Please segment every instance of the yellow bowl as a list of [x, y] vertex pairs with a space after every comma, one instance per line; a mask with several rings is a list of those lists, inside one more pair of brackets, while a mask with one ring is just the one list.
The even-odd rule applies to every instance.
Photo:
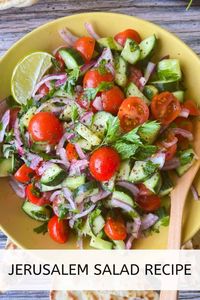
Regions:
[[[0, 99], [2, 99], [10, 94], [10, 82], [12, 71], [18, 61], [29, 53], [39, 50], [48, 51], [50, 52], [63, 43], [58, 34], [58, 30], [64, 27], [68, 27], [73, 32], [78, 35], [87, 35], [84, 26], [84, 22], [91, 22], [94, 26], [96, 31], [103, 36], [112, 36], [123, 29], [130, 28], [135, 28], [144, 38], [154, 33], [159, 39], [159, 43], [157, 49], [157, 56], [161, 57], [168, 54], [172, 57], [180, 60], [184, 76], [187, 89], [186, 93], [187, 97], [200, 103], [200, 76], [199, 72], [200, 68], [200, 61], [196, 54], [187, 46], [175, 36], [160, 27], [146, 21], [132, 17], [124, 15], [109, 13], [100, 13], [88, 13], [70, 16], [56, 20], [38, 28], [27, 35], [15, 44], [5, 55], [0, 62]], [[34, 249], [53, 249], [76, 248], [76, 241], [74, 236], [66, 245], [59, 245], [52, 241], [47, 234], [44, 236], [33, 232], [33, 228], [39, 224], [31, 219], [22, 212], [21, 207], [22, 201], [16, 197], [14, 193], [9, 186], [7, 179], [0, 179], [0, 223], [3, 230], [16, 244], [23, 248]], [[186, 241], [194, 235], [200, 227], [200, 203], [194, 201], [191, 195], [189, 195], [184, 213], [183, 232], [183, 241]], [[166, 247], [167, 235], [167, 228], [163, 228], [159, 234], [154, 234], [150, 237], [137, 242], [134, 247], [138, 249], [161, 249]], [[196, 181], [196, 184], [200, 187], [200, 182]]]

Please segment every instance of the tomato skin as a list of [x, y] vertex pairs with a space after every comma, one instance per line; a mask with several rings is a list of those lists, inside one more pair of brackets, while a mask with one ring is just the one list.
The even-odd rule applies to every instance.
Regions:
[[77, 160], [78, 159], [78, 155], [76, 151], [76, 149], [74, 145], [75, 144], [69, 143], [68, 143], [66, 147], [66, 151], [67, 157], [69, 161]]
[[103, 106], [104, 111], [108, 112], [114, 115], [117, 115], [119, 108], [125, 97], [124, 98], [124, 94], [118, 86], [115, 86], [110, 89], [101, 93], [101, 95]]
[[48, 231], [50, 236], [54, 241], [58, 243], [63, 244], [67, 242], [69, 237], [69, 228], [67, 220], [59, 220], [59, 218], [55, 215], [49, 220], [48, 225]]
[[[193, 125], [192, 121], [191, 121], [187, 119], [182, 117], [178, 117], [178, 118], [174, 120], [174, 122], [178, 128], [180, 128], [188, 131], [192, 133], [193, 133]], [[182, 136], [177, 134], [176, 136], [178, 139], [178, 147], [180, 150], [184, 150], [189, 148], [190, 143], [188, 139]]]
[[35, 175], [35, 171], [29, 167], [24, 164], [16, 171], [16, 173], [14, 175], [15, 179], [20, 182], [22, 183], [26, 183], [30, 181], [33, 176]]
[[168, 92], [163, 92], [159, 94], [154, 96], [151, 102], [151, 110], [153, 117], [159, 121], [164, 125], [169, 125], [172, 121], [176, 119], [180, 113], [181, 109], [181, 108], [180, 104], [178, 100], [172, 93]]
[[60, 68], [62, 71], [65, 70], [65, 63], [60, 54], [58, 50], [55, 55], [55, 58], [59, 64]]
[[[38, 189], [37, 191], [37, 189], [32, 183], [30, 184], [26, 187], [26, 196], [29, 201], [34, 204], [38, 206], [43, 206], [49, 203], [49, 200], [44, 197], [43, 198], [43, 193], [40, 193]], [[34, 194], [34, 190], [35, 191], [39, 194], [38, 195]]]
[[129, 75], [128, 80], [129, 82], [133, 82], [139, 89], [143, 86], [142, 85], [140, 81], [140, 79], [143, 75], [140, 69], [139, 69], [134, 66], [130, 66], [129, 69]]
[[107, 236], [112, 240], [125, 240], [127, 236], [126, 228], [124, 222], [121, 220], [115, 220], [110, 217], [109, 217], [106, 222], [105, 226], [104, 227], [104, 231]]
[[42, 85], [41, 85], [37, 92], [37, 94], [40, 94], [44, 96], [48, 94], [49, 93], [49, 89], [45, 83]]
[[84, 58], [86, 62], [90, 61], [93, 55], [95, 46], [95, 42], [94, 38], [85, 36], [87, 37], [82, 37], [80, 38], [75, 42], [73, 47], [80, 52], [83, 57]]
[[139, 125], [142, 124], [148, 120], [149, 116], [149, 109], [147, 105], [141, 98], [137, 97], [129, 97], [124, 100], [121, 105], [119, 109], [118, 116], [120, 120], [120, 125], [123, 131], [128, 132]]
[[[163, 142], [157, 142], [156, 145], [162, 149], [163, 151], [164, 149], [165, 155], [165, 160], [168, 161], [172, 159], [175, 155], [177, 150], [177, 143], [176, 143], [173, 145], [167, 148], [161, 143]], [[168, 143], [172, 142], [175, 138], [176, 139], [175, 135], [171, 132], [169, 131], [167, 134], [165, 141]]]
[[183, 108], [185, 108], [189, 110], [189, 114], [192, 116], [200, 116], [200, 110], [197, 106], [195, 102], [196, 101], [190, 100], [186, 100], [183, 105]]
[[17, 118], [17, 116], [20, 110], [19, 108], [12, 108], [14, 109], [10, 109], [10, 117], [9, 128], [10, 130], [15, 127], [14, 126], [14, 125]]
[[52, 145], [54, 145], [58, 143], [61, 138], [63, 134], [63, 128], [62, 124], [59, 120], [53, 113], [47, 112], [40, 112], [36, 114], [31, 118], [31, 119], [28, 126], [28, 131], [33, 141], [38, 142], [46, 142]]
[[94, 151], [90, 158], [89, 167], [90, 171], [92, 175], [96, 180], [103, 181], [109, 180], [114, 174], [118, 169], [120, 164], [120, 157], [118, 153], [113, 148], [106, 146], [104, 146]]
[[140, 196], [149, 196], [153, 194], [152, 191], [151, 191], [142, 183], [138, 183], [140, 184], [137, 184], [138, 189], [139, 187], [139, 192]]
[[161, 205], [161, 201], [159, 196], [155, 195], [148, 195], [144, 196], [140, 196], [136, 198], [136, 200], [139, 206], [146, 212], [153, 212], [157, 210]]
[[133, 40], [137, 43], [139, 44], [141, 42], [141, 38], [139, 34], [136, 30], [132, 29], [127, 29], [123, 31], [118, 33], [119, 34], [116, 34], [114, 38], [120, 45], [124, 46], [127, 39], [128, 38], [132, 39]]
[[101, 82], [112, 82], [114, 78], [113, 79], [113, 75], [109, 72], [104, 73], [106, 74], [101, 74], [98, 69], [92, 69], [87, 72], [86, 73], [83, 80], [83, 87], [86, 88], [97, 88]]

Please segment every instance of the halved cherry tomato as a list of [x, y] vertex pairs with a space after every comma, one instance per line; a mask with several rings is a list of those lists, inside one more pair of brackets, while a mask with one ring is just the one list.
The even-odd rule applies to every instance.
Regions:
[[55, 55], [55, 58], [59, 64], [60, 69], [63, 70], [65, 69], [65, 63], [60, 54], [58, 50]]
[[81, 37], [75, 42], [73, 47], [80, 52], [83, 57], [86, 61], [90, 61], [94, 52], [95, 45], [95, 41], [94, 38], [90, 37]]
[[124, 220], [114, 220], [113, 218], [109, 217], [106, 222], [106, 223], [104, 227], [104, 231], [107, 236], [112, 240], [125, 240], [127, 236], [127, 233], [125, 225], [123, 221]]
[[161, 203], [160, 197], [156, 195], [149, 195], [145, 196], [140, 196], [136, 198], [136, 200], [139, 206], [146, 212], [153, 212], [157, 210], [160, 207]]
[[24, 164], [16, 171], [16, 173], [14, 175], [15, 179], [18, 181], [22, 183], [26, 183], [30, 181], [33, 176], [35, 175], [35, 171], [29, 167]]
[[69, 230], [68, 221], [63, 219], [64, 220], [58, 220], [60, 219], [56, 216], [54, 216], [49, 220], [48, 225], [48, 231], [51, 238], [58, 243], [62, 243], [60, 244], [66, 243], [69, 237]]
[[163, 92], [159, 94], [154, 96], [151, 102], [151, 111], [153, 115], [153, 117], [159, 121], [164, 125], [168, 125], [169, 124], [178, 117], [179, 113], [180, 115], [181, 108], [180, 104], [178, 100], [172, 93], [168, 92]]
[[86, 110], [91, 111], [94, 113], [98, 112], [97, 111], [93, 105], [93, 101], [89, 101], [85, 96], [84, 92], [83, 92], [79, 94], [77, 98], [77, 102], [80, 106]]
[[119, 108], [125, 97], [124, 98], [124, 94], [122, 91], [118, 86], [115, 86], [110, 89], [106, 91], [102, 92], [101, 96], [102, 100], [103, 106], [104, 111], [109, 112], [114, 115], [116, 115], [118, 112]]
[[140, 69], [139, 69], [134, 66], [130, 66], [129, 71], [129, 75], [128, 80], [129, 82], [133, 82], [139, 89], [143, 86], [142, 85], [140, 81], [140, 79], [143, 75]]
[[[161, 140], [161, 142], [157, 142], [156, 145], [162, 149], [164, 150], [165, 154], [165, 160], [168, 161], [172, 159], [175, 155], [177, 150], [177, 143], [174, 144], [169, 147], [165, 147], [165, 146], [162, 142]], [[176, 138], [174, 134], [172, 133], [174, 132], [168, 131], [166, 138], [163, 140], [167, 143], [170, 143], [174, 141]]]
[[26, 196], [29, 201], [34, 204], [38, 206], [42, 206], [49, 203], [49, 200], [44, 197], [43, 195], [44, 194], [40, 192], [38, 188], [36, 188], [32, 183], [30, 184], [26, 187]]
[[189, 110], [189, 114], [192, 116], [200, 116], [200, 109], [198, 108], [196, 103], [194, 103], [196, 102], [192, 100], [188, 100], [184, 102], [183, 107], [184, 108], [188, 109]]
[[46, 142], [53, 145], [57, 144], [61, 138], [63, 133], [63, 128], [62, 124], [59, 120], [53, 113], [47, 112], [40, 112], [36, 114], [31, 118], [31, 119], [28, 126], [28, 131], [33, 141], [38, 142]]
[[[187, 119], [182, 117], [179, 117], [175, 119], [174, 122], [178, 128], [180, 128], [188, 131], [192, 133], [193, 133], [193, 125], [192, 121], [191, 121]], [[190, 141], [186, 138], [182, 136], [177, 134], [176, 136], [178, 139], [178, 148], [182, 150], [188, 149], [189, 147]]]
[[121, 45], [124, 46], [127, 39], [128, 38], [132, 39], [133, 40], [138, 43], [142, 42], [141, 41], [141, 38], [139, 34], [136, 30], [132, 29], [127, 29], [115, 35], [114, 39]]
[[118, 116], [120, 120], [120, 123], [122, 130], [126, 132], [130, 131], [134, 128], [141, 124], [142, 124], [148, 120], [149, 116], [149, 109], [147, 105], [141, 98], [137, 97], [129, 97], [123, 101], [119, 109]]
[[120, 157], [118, 153], [114, 149], [110, 147], [104, 146], [94, 151], [90, 158], [89, 166], [91, 174], [96, 180], [103, 181], [109, 180], [114, 174], [118, 169], [120, 164]]
[[44, 96], [49, 93], [49, 89], [45, 83], [42, 85], [41, 85], [37, 92], [37, 94], [40, 94]]
[[67, 157], [69, 161], [76, 160], [78, 159], [78, 155], [76, 151], [76, 149], [74, 145], [75, 144], [69, 143], [68, 143], [66, 147], [66, 151]]
[[142, 196], [148, 196], [153, 194], [152, 191], [149, 190], [144, 184], [141, 183], [137, 184], [137, 185], [139, 189], [139, 195]]
[[113, 79], [113, 75], [110, 72], [102, 73], [97, 69], [91, 69], [93, 70], [89, 70], [85, 75], [83, 81], [83, 87], [86, 88], [94, 88], [98, 87], [101, 82], [112, 82], [114, 78]]

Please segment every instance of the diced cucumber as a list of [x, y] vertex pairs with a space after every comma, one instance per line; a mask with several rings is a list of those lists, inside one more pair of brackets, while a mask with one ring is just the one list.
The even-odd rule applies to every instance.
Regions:
[[173, 184], [167, 172], [164, 172], [161, 174], [162, 178], [162, 184], [161, 188], [159, 192], [159, 196], [163, 197], [164, 196], [168, 195], [172, 190], [173, 188]]
[[150, 102], [146, 97], [138, 88], [132, 81], [131, 84], [130, 82], [126, 89], [126, 95], [127, 97], [131, 96], [135, 96], [143, 99], [146, 104], [149, 104]]
[[75, 105], [73, 101], [71, 101], [65, 108], [60, 115], [59, 118], [64, 121], [69, 121], [71, 120], [72, 110], [73, 106]]
[[178, 99], [180, 103], [183, 103], [184, 101], [185, 92], [180, 90], [181, 91], [177, 91], [173, 92], [173, 95]]
[[136, 161], [132, 169], [129, 177], [129, 181], [134, 182], [132, 183], [137, 183], [142, 182], [148, 179], [149, 175], [146, 171], [145, 173], [145, 168], [147, 164], [147, 162], [143, 161]]
[[131, 64], [135, 64], [138, 60], [139, 61], [141, 53], [139, 45], [133, 40], [129, 38], [127, 38], [126, 42], [123, 49], [121, 53], [121, 55], [124, 59], [126, 61]]
[[[159, 123], [155, 121], [156, 122], [149, 122], [145, 123], [139, 127], [138, 133], [142, 140], [147, 144], [152, 145], [155, 141], [159, 133], [161, 127]], [[148, 125], [149, 123], [149, 127]]]
[[114, 199], [116, 199], [129, 205], [132, 207], [134, 207], [134, 202], [132, 198], [130, 196], [123, 192], [119, 191], [114, 191], [112, 197]]
[[113, 240], [114, 244], [115, 244], [114, 249], [119, 250], [124, 250], [125, 249], [125, 245], [124, 241], [120, 240]]
[[61, 184], [54, 186], [49, 186], [42, 184], [40, 184], [40, 188], [41, 192], [45, 192], [52, 191], [59, 189], [63, 188], [62, 187], [62, 185]]
[[23, 126], [27, 128], [31, 119], [34, 115], [37, 108], [33, 106], [34, 107], [29, 108], [27, 112], [22, 116], [20, 122]]
[[121, 162], [119, 172], [117, 173], [116, 180], [128, 180], [129, 178], [130, 173], [131, 169], [130, 160], [126, 160]]
[[155, 86], [159, 91], [159, 92], [168, 91], [173, 92], [179, 90], [179, 82], [176, 80], [161, 80], [157, 81], [154, 81], [150, 83]]
[[144, 60], [148, 59], [153, 55], [154, 49], [155, 49], [157, 40], [155, 35], [151, 35], [153, 36], [150, 36], [143, 40], [139, 45], [139, 47], [141, 51], [140, 60]]
[[98, 41], [97, 41], [99, 45], [104, 47], [108, 48], [112, 49], [110, 50], [120, 51], [124, 48], [121, 45], [117, 43], [113, 37], [105, 37], [98, 39]]
[[100, 215], [98, 216], [94, 219], [92, 226], [91, 224], [92, 229], [91, 227], [91, 229], [95, 236], [97, 236], [101, 231], [104, 228], [105, 222], [104, 218]]
[[96, 146], [100, 144], [101, 143], [101, 139], [96, 135], [89, 129], [84, 125], [80, 123], [76, 126], [76, 128], [75, 129], [78, 134], [89, 142], [92, 146]]
[[158, 89], [152, 85], [146, 85], [143, 90], [144, 95], [150, 100], [152, 100], [153, 97], [158, 94]]
[[14, 168], [14, 156], [13, 156], [9, 158], [0, 157], [0, 177], [5, 177], [9, 176], [12, 172]]
[[56, 164], [52, 164], [49, 168], [45, 170], [40, 180], [41, 184], [43, 184], [49, 186], [56, 186], [60, 184], [64, 179], [66, 176], [66, 172], [60, 167]]
[[84, 61], [80, 53], [76, 49], [72, 48], [69, 48], [65, 49], [61, 49], [60, 48], [59, 53], [61, 57], [64, 61], [67, 68], [70, 69], [75, 69], [84, 64]]
[[[196, 156], [193, 150], [194, 149], [189, 149], [182, 151], [180, 157], [179, 155], [180, 162], [183, 164], [179, 166], [176, 170], [176, 171], [179, 176], [181, 176], [188, 171], [189, 168], [193, 165], [196, 160]], [[184, 164], [182, 163], [183, 159], [184, 156], [185, 159], [188, 158], [189, 162]]]
[[107, 241], [102, 239], [98, 237], [92, 237], [90, 242], [90, 246], [97, 249], [104, 250], [108, 250], [112, 249], [113, 245], [112, 242]]
[[162, 180], [161, 176], [159, 172], [156, 173], [150, 178], [143, 182], [144, 185], [151, 191], [157, 195], [160, 190], [162, 184]]
[[109, 179], [111, 180], [105, 181], [104, 181], [101, 183], [102, 187], [104, 190], [112, 192], [114, 189], [115, 188], [116, 174], [115, 174]]
[[83, 149], [87, 151], [91, 150], [92, 148], [91, 142], [90, 144], [86, 139], [82, 138], [81, 138], [77, 140], [76, 143], [77, 144]]
[[44, 221], [44, 222], [49, 220], [52, 212], [50, 208], [45, 206], [39, 206], [32, 203], [28, 201], [25, 201], [22, 206], [22, 210], [30, 217], [33, 219], [40, 221]]
[[173, 80], [180, 81], [182, 78], [182, 74], [179, 61], [178, 59], [164, 59], [160, 61], [159, 61], [157, 65], [157, 73], [160, 80]]
[[94, 115], [92, 124], [91, 129], [100, 139], [104, 139], [103, 138], [107, 129], [107, 123], [109, 119], [113, 117], [110, 113], [103, 111], [99, 111]]
[[66, 177], [62, 183], [61, 182], [62, 187], [66, 187], [70, 189], [70, 190], [74, 190], [77, 189], [77, 188], [85, 183], [85, 179], [86, 179], [84, 174], [83, 174], [79, 176], [70, 176], [72, 177], [68, 176], [67, 179]]
[[119, 86], [124, 87], [126, 86], [127, 82], [127, 62], [120, 56], [116, 56], [114, 61], [115, 65], [115, 81]]
[[92, 182], [88, 182], [79, 186], [79, 187], [75, 189], [74, 194], [74, 196], [76, 203], [80, 203], [81, 202], [86, 198], [89, 196], [91, 196], [97, 194], [99, 191], [97, 182], [93, 181]]
[[33, 143], [31, 147], [31, 150], [34, 152], [38, 153], [42, 152], [46, 152], [46, 150], [47, 144], [45, 143]]

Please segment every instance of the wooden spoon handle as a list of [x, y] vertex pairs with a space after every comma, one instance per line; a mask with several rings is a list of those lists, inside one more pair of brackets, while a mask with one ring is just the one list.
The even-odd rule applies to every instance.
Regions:
[[178, 300], [178, 292], [176, 291], [161, 291], [159, 300]]

